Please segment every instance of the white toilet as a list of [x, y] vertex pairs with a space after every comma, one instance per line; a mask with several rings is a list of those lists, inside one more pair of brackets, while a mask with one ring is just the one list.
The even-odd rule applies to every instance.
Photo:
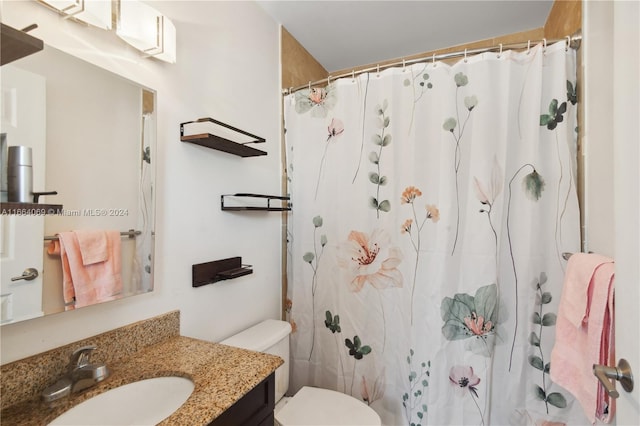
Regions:
[[276, 355], [281, 357], [285, 362], [275, 371], [275, 399], [276, 403], [275, 414], [276, 423], [285, 426], [318, 425], [381, 426], [381, 420], [377, 413], [363, 402], [340, 392], [312, 387], [302, 387], [292, 398], [283, 398], [289, 386], [289, 336], [292, 328], [288, 322], [276, 320], [266, 320], [219, 343], [227, 345]]

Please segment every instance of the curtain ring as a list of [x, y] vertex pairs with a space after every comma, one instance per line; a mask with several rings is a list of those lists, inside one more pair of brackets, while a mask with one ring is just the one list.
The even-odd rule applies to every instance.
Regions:
[[352, 70], [352, 81], [355, 81], [355, 70]]
[[467, 63], [467, 50], [465, 47], [464, 54], [464, 62]]
[[543, 53], [546, 53], [547, 43], [547, 42], [546, 38], [543, 38]]
[[529, 55], [530, 51], [531, 40], [528, 40], [527, 47], [527, 55]]
[[331, 76], [328, 76], [327, 79], [327, 86], [331, 85], [330, 84], [330, 80]]
[[309, 92], [311, 89], [311, 81], [309, 81], [308, 86]]
[[567, 38], [567, 42], [566, 46], [565, 51], [568, 51], [571, 46], [571, 37], [569, 36], [565, 37]]
[[402, 60], [403, 68], [403, 73], [406, 69], [406, 60], [404, 59]]
[[432, 63], [434, 67], [436, 66], [435, 55], [436, 57], [435, 53], [433, 53], [432, 58]]
[[377, 77], [381, 76], [380, 75], [380, 66], [381, 65], [377, 64]]
[[501, 42], [499, 45], [499, 53], [497, 57], [500, 58], [502, 54], [503, 49], [503, 45]]

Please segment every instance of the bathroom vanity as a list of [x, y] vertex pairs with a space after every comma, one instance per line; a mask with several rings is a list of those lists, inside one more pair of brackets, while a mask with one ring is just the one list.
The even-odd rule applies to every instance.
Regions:
[[213, 426], [230, 426], [241, 425], [274, 426], [275, 392], [275, 373], [271, 373], [268, 377], [252, 389], [244, 396], [212, 421], [209, 425]]
[[[179, 335], [179, 312], [176, 311], [124, 327], [40, 354], [1, 366], [2, 425], [40, 425], [47, 424], [66, 411], [86, 400], [111, 389], [130, 383], [155, 377], [170, 376], [186, 377], [194, 382], [194, 390], [185, 403], [159, 424], [166, 425], [186, 424], [193, 425], [273, 425], [274, 391], [274, 370], [283, 363], [281, 358]], [[40, 400], [40, 392], [64, 374], [69, 356], [76, 347], [95, 344], [94, 359], [106, 363], [111, 373], [107, 379], [86, 390], [61, 400], [50, 406]]]

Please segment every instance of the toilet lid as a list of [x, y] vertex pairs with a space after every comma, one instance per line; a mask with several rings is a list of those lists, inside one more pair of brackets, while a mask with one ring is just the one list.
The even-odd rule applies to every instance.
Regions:
[[276, 420], [284, 426], [320, 425], [377, 426], [381, 426], [381, 420], [377, 413], [364, 403], [348, 395], [335, 391], [305, 386], [296, 393], [282, 409], [275, 413]]

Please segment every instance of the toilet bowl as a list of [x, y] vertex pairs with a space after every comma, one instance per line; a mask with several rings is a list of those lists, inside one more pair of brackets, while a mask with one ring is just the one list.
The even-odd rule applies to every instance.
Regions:
[[292, 397], [283, 398], [289, 386], [289, 336], [292, 328], [288, 322], [273, 320], [266, 320], [219, 343], [227, 345], [271, 354], [279, 356], [286, 362], [275, 371], [275, 394], [276, 408], [274, 413], [277, 424], [284, 426], [319, 425], [328, 426], [346, 425], [353, 426], [381, 426], [381, 420], [377, 413], [362, 401], [345, 394], [331, 390], [307, 386], [303, 387]]

